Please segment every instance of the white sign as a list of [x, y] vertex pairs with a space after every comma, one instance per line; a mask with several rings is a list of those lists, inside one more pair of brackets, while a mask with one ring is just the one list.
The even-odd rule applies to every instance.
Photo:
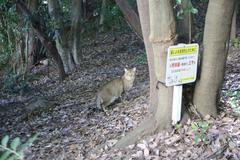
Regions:
[[197, 70], [198, 59], [199, 45], [197, 44], [181, 44], [174, 46], [170, 46], [168, 49], [167, 61], [166, 72], [166, 86], [171, 86], [189, 83], [193, 82], [196, 80]]

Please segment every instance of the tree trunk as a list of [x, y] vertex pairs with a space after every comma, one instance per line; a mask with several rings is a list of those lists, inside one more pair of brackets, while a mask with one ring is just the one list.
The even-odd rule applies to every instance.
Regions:
[[[193, 29], [194, 29], [193, 24], [192, 17], [192, 13], [190, 13], [187, 11], [186, 10], [183, 14], [183, 19], [177, 19], [177, 25], [178, 41], [180, 43], [190, 43], [192, 39], [192, 36], [194, 32]], [[189, 0], [183, 0], [182, 3], [181, 8], [184, 10], [189, 7], [188, 6]]]
[[234, 12], [232, 20], [231, 29], [231, 38], [229, 39], [234, 40], [232, 39], [236, 38], [237, 24], [237, 20], [238, 8], [239, 2], [236, 2], [235, 9], [234, 7]]
[[26, 6], [22, 0], [17, 0], [16, 5], [17, 3], [17, 6], [21, 11], [23, 14], [30, 18], [30, 22], [33, 29], [39, 39], [46, 49], [48, 53], [54, 60], [58, 66], [58, 68], [60, 80], [64, 80], [64, 79], [66, 76], [64, 69], [63, 63], [56, 47], [47, 37], [44, 33], [39, 27], [39, 22], [31, 13]]
[[[175, 18], [173, 12], [173, 7], [170, 0], [149, 0], [150, 17], [150, 29], [151, 31], [149, 39], [153, 47], [154, 57], [155, 58], [151, 60], [154, 61], [155, 67], [155, 74], [159, 82], [165, 82], [166, 63], [167, 53], [167, 48], [175, 43], [176, 33], [176, 25]], [[158, 83], [158, 94], [157, 98], [159, 103], [155, 107], [157, 107], [155, 116], [156, 126], [157, 129], [162, 129], [169, 128], [171, 125], [172, 102], [173, 91], [173, 87], [166, 87], [164, 84]]]
[[[34, 56], [35, 52], [34, 54], [35, 47], [37, 42], [36, 41], [34, 32], [32, 28], [30, 27], [29, 26], [28, 32], [27, 32], [25, 37], [26, 39], [26, 47], [25, 51], [26, 55], [26, 59], [28, 63], [27, 67], [28, 69], [31, 68], [31, 65], [34, 65]], [[38, 0], [29, 0], [28, 3], [28, 7], [30, 11], [30, 12], [34, 12], [37, 8], [38, 4]]]
[[123, 14], [127, 21], [130, 25], [136, 34], [142, 39], [143, 39], [142, 34], [140, 21], [138, 16], [136, 12], [132, 9], [130, 5], [129, 5], [127, 0], [115, 0], [117, 4], [120, 8]]
[[82, 2], [79, 0], [72, 0], [72, 27], [71, 31], [72, 37], [72, 51], [74, 62], [79, 65], [81, 60], [81, 53], [82, 55], [81, 48], [81, 24]]
[[[119, 148], [124, 147], [133, 143], [145, 136], [153, 133], [159, 130], [165, 129], [171, 127], [172, 96], [173, 88], [171, 87], [167, 87], [163, 84], [157, 82], [165, 82], [165, 69], [166, 63], [167, 49], [170, 45], [174, 44], [176, 34], [175, 33], [175, 21], [172, 8], [171, 1], [167, 0], [153, 0], [147, 1], [137, 0], [138, 8], [141, 22], [142, 26], [143, 36], [146, 47], [149, 65], [150, 78], [150, 115], [136, 128], [131, 132], [121, 139], [114, 147]], [[150, 38], [148, 36], [150, 32]]]
[[24, 39], [22, 35], [19, 36], [21, 37], [16, 38], [15, 46], [14, 57], [13, 55], [14, 66], [13, 70], [14, 74], [20, 75], [21, 74], [24, 72], [24, 65], [25, 59], [24, 50], [25, 44]]
[[201, 73], [200, 80], [196, 84], [194, 95], [194, 103], [199, 111], [203, 116], [208, 115], [217, 115], [217, 105], [219, 101], [219, 96], [224, 76], [225, 66], [227, 56], [229, 40], [230, 32], [235, 0], [210, 0], [208, 7], [204, 32], [204, 38], [203, 43], [204, 47], [204, 51], [202, 59]]
[[156, 110], [156, 107], [153, 107], [158, 103], [156, 86], [157, 82], [157, 78], [155, 74], [155, 68], [154, 61], [152, 61], [154, 58], [153, 50], [152, 45], [149, 40], [150, 30], [150, 26], [149, 7], [149, 3], [150, 2], [146, 1], [137, 0], [137, 4], [141, 23], [140, 23], [142, 30], [144, 43], [147, 56], [149, 72], [150, 82], [150, 104], [149, 113], [153, 114]]
[[100, 17], [99, 26], [100, 24], [100, 31], [104, 31], [104, 25], [106, 10], [106, 0], [102, 0], [101, 12]]
[[82, 19], [84, 19], [85, 21], [87, 14], [87, 1], [85, 0], [81, 0], [82, 10], [81, 8], [82, 15], [81, 13]]
[[55, 30], [56, 42], [56, 46], [61, 57], [64, 65], [65, 72], [68, 73], [72, 71], [75, 67], [72, 57], [69, 44], [69, 35], [67, 35], [64, 31], [63, 33], [64, 29], [63, 16], [62, 16], [60, 7], [59, 2], [58, 0], [48, 0], [48, 7], [49, 13], [52, 19], [54, 26]]
[[[16, 36], [15, 41], [15, 50], [14, 54], [16, 54], [13, 56], [15, 63], [14, 61], [15, 66], [14, 66], [15, 68], [13, 69], [15, 74], [19, 75], [24, 73], [25, 69], [25, 48], [26, 44], [25, 37], [24, 33], [20, 32], [18, 36]], [[19, 15], [18, 26], [23, 27], [24, 27], [24, 17], [25, 16], [21, 15], [21, 11], [17, 8], [16, 10]]]

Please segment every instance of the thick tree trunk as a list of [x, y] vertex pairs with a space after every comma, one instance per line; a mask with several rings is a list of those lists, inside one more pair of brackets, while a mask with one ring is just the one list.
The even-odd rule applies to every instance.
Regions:
[[[155, 66], [155, 74], [159, 82], [165, 82], [166, 63], [167, 53], [167, 48], [175, 43], [176, 35], [176, 25], [175, 18], [173, 12], [173, 7], [170, 0], [149, 0], [150, 18], [150, 29], [151, 31], [149, 39], [152, 44], [154, 55], [154, 59], [153, 59]], [[164, 84], [158, 83], [158, 94], [157, 98], [159, 103], [155, 107], [157, 108], [155, 116], [156, 124], [156, 129], [162, 129], [169, 128], [171, 125], [172, 102], [173, 91], [173, 87], [166, 87]]]
[[150, 106], [149, 111], [151, 114], [155, 113], [156, 109], [155, 105], [158, 103], [156, 86], [157, 82], [157, 78], [155, 74], [155, 68], [154, 61], [152, 61], [154, 58], [153, 50], [152, 45], [149, 40], [150, 30], [150, 26], [149, 7], [149, 3], [150, 2], [146, 1], [137, 0], [137, 4], [140, 18], [141, 24], [140, 24], [142, 29], [144, 44], [145, 44], [145, 48], [147, 55], [148, 64], [150, 80]]
[[136, 34], [142, 39], [143, 37], [142, 38], [142, 33], [140, 21], [138, 16], [136, 12], [132, 9], [130, 5], [129, 5], [127, 0], [115, 0], [117, 4], [120, 8], [123, 14], [127, 21], [130, 25]]
[[204, 32], [204, 38], [203, 43], [204, 47], [204, 51], [202, 59], [202, 63], [200, 80], [196, 84], [194, 95], [194, 103], [200, 113], [204, 116], [208, 114], [216, 116], [217, 112], [217, 105], [219, 101], [219, 96], [224, 76], [225, 66], [227, 56], [229, 39], [235, 0], [210, 0], [207, 12], [205, 27]]
[[172, 6], [169, 0], [153, 0], [147, 1], [137, 0], [138, 7], [143, 34], [144, 42], [145, 42], [148, 59], [150, 76], [150, 115], [136, 128], [131, 132], [121, 139], [114, 147], [119, 148], [124, 147], [133, 143], [145, 136], [153, 133], [159, 130], [169, 128], [171, 127], [172, 95], [173, 90], [172, 87], [167, 87], [156, 81], [165, 82], [165, 69], [166, 63], [167, 49], [170, 45], [174, 44], [175, 36], [175, 21], [173, 13]]
[[72, 51], [74, 62], [79, 65], [81, 60], [81, 53], [82, 55], [81, 48], [81, 16], [82, 4], [80, 0], [72, 0], [72, 27], [71, 31], [72, 37]]
[[65, 72], [68, 73], [72, 71], [75, 67], [72, 57], [69, 44], [69, 40], [68, 37], [70, 36], [63, 32], [64, 28], [63, 20], [63, 16], [62, 16], [60, 7], [59, 2], [58, 0], [48, 0], [48, 7], [49, 13], [51, 17], [54, 24], [56, 40], [56, 46], [61, 57], [64, 65]]
[[66, 76], [64, 69], [63, 63], [60, 56], [59, 57], [58, 51], [56, 47], [47, 37], [44, 33], [39, 27], [39, 22], [31, 13], [26, 6], [22, 0], [17, 0], [17, 6], [21, 11], [23, 14], [29, 17], [30, 17], [30, 21], [33, 29], [39, 39], [44, 46], [47, 50], [48, 54], [52, 57], [58, 66], [59, 76], [60, 76], [60, 80], [64, 80], [64, 79]]

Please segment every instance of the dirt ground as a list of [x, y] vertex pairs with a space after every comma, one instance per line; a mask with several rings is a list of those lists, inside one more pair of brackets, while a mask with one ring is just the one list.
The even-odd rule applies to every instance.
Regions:
[[[223, 111], [216, 120], [210, 117], [205, 118], [210, 127], [206, 132], [207, 143], [203, 142], [195, 143], [196, 137], [201, 131], [195, 133], [192, 127], [193, 120], [189, 120], [187, 124], [179, 127], [171, 132], [161, 132], [126, 148], [113, 151], [112, 147], [118, 140], [138, 125], [147, 113], [149, 105], [149, 85], [148, 68], [146, 61], [144, 47], [143, 43], [131, 31], [127, 30], [126, 31], [113, 34], [102, 34], [97, 37], [85, 40], [83, 50], [84, 56], [84, 60], [70, 76], [62, 83], [58, 82], [58, 77], [54, 64], [50, 64], [48, 74], [46, 66], [39, 66], [34, 70], [40, 75], [37, 80], [31, 81], [29, 91], [20, 95], [9, 95], [5, 93], [1, 93], [0, 126], [0, 137], [7, 134], [13, 137], [19, 136], [25, 139], [34, 133], [39, 133], [39, 137], [31, 148], [27, 150], [27, 160], [40, 160], [38, 159], [50, 160], [113, 159], [218, 159], [219, 157], [224, 159], [240, 159], [240, 125], [239, 112], [240, 99], [239, 95], [240, 87], [240, 50], [231, 48], [226, 68], [227, 68], [221, 101], [221, 107]], [[133, 88], [123, 96], [124, 102], [116, 103], [108, 110], [108, 115], [95, 109], [95, 95], [98, 88], [108, 81], [122, 74], [125, 66], [137, 68], [136, 80]], [[33, 114], [29, 107], [37, 103], [42, 106], [45, 105], [49, 109], [44, 109]], [[238, 106], [234, 108], [231, 102], [233, 102]]]

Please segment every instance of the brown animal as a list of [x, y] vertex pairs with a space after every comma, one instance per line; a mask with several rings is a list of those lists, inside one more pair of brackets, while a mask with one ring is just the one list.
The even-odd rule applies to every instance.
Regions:
[[106, 107], [113, 103], [116, 100], [121, 97], [122, 94], [132, 88], [135, 77], [136, 69], [135, 67], [131, 69], [124, 69], [125, 71], [124, 75], [109, 82], [102, 87], [98, 92], [96, 98], [97, 108], [102, 109], [105, 113], [106, 111]]

